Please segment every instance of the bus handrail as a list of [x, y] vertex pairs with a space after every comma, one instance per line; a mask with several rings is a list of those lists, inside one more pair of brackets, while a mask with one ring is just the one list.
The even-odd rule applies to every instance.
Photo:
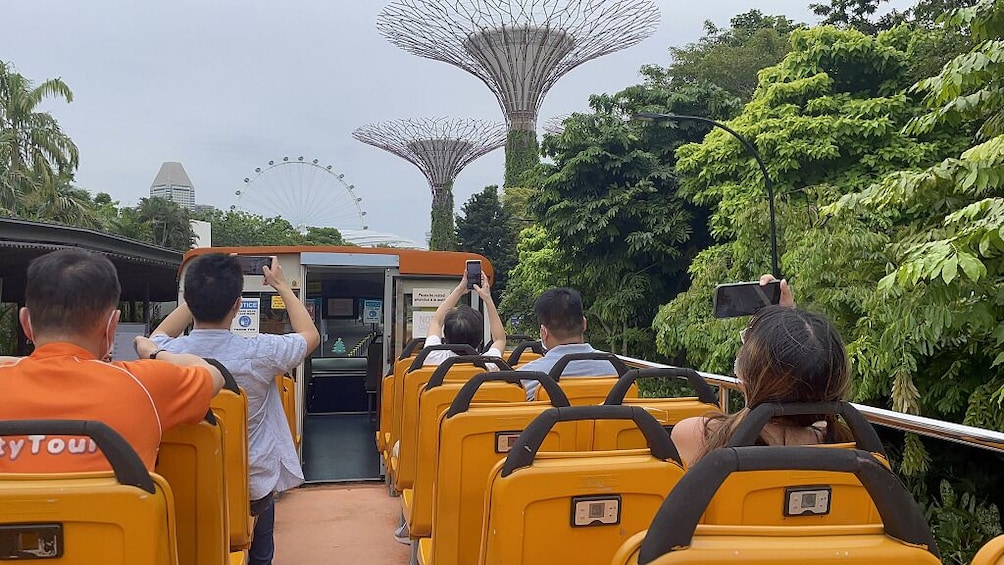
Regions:
[[[908, 414], [861, 404], [851, 403], [873, 424], [937, 439], [947, 441], [1004, 454], [1004, 433], [926, 417]], [[739, 390], [737, 378], [707, 372], [697, 371], [709, 384], [721, 387], [723, 392], [720, 396], [726, 406], [728, 395], [724, 393], [730, 390]], [[643, 360], [622, 355], [618, 355], [627, 365], [638, 368], [672, 368], [673, 366]]]

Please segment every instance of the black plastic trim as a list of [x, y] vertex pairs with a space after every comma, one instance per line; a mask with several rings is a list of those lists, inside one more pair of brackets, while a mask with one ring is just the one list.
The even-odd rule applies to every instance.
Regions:
[[414, 354], [415, 350], [421, 348], [419, 347], [424, 347], [425, 339], [427, 338], [414, 338], [407, 342], [397, 360], [402, 360], [406, 359], [410, 357]]
[[639, 378], [652, 377], [682, 377], [687, 379], [691, 387], [696, 391], [698, 400], [708, 404], [718, 404], [718, 397], [708, 383], [695, 370], [688, 368], [677, 368], [638, 369], [631, 369], [620, 377], [617, 383], [613, 386], [604, 403], [608, 405], [621, 405], [632, 384]]
[[535, 380], [539, 382], [541, 387], [548, 392], [551, 405], [555, 407], [569, 407], [570, 403], [564, 391], [545, 373], [537, 371], [525, 371], [503, 370], [505, 371], [488, 372], [477, 374], [467, 381], [458, 392], [446, 414], [446, 419], [467, 411], [477, 391], [483, 383], [493, 381], [501, 381], [521, 385], [521, 380]]
[[107, 425], [99, 421], [46, 419], [36, 420], [14, 420], [0, 421], [0, 436], [14, 436], [44, 434], [72, 436], [83, 436], [91, 438], [101, 451], [113, 470], [117, 481], [121, 484], [134, 486], [150, 493], [155, 493], [154, 482], [139, 456], [124, 438]]
[[564, 370], [571, 361], [584, 360], [602, 360], [610, 362], [619, 377], [623, 376], [629, 369], [627, 365], [616, 355], [605, 352], [595, 351], [593, 352], [573, 353], [562, 356], [549, 371], [549, 375], [557, 382]]
[[938, 548], [922, 511], [896, 476], [869, 452], [858, 449], [830, 449], [811, 447], [769, 446], [765, 447], [738, 447], [717, 449], [704, 457], [693, 466], [667, 496], [653, 520], [639, 550], [638, 565], [645, 565], [670, 552], [689, 547], [699, 521], [713, 497], [728, 476], [735, 472], [779, 470], [820, 471], [852, 473], [860, 480], [878, 509], [886, 534], [905, 543], [924, 547], [940, 560]]
[[239, 395], [241, 394], [240, 388], [233, 375], [220, 361], [212, 358], [204, 358], [205, 361], [219, 370], [223, 377], [224, 381], [223, 388], [231, 391]]
[[616, 406], [594, 405], [592, 406], [577, 406], [561, 408], [552, 408], [542, 413], [529, 424], [512, 448], [504, 463], [501, 476], [505, 477], [518, 469], [530, 466], [548, 433], [557, 422], [588, 420], [633, 420], [644, 436], [653, 457], [664, 461], [672, 460], [683, 466], [675, 445], [660, 423], [641, 406]]
[[781, 403], [765, 403], [752, 408], [737, 428], [726, 447], [752, 446], [760, 436], [764, 427], [771, 418], [799, 415], [839, 415], [844, 419], [856, 443], [856, 448], [887, 456], [881, 441], [874, 428], [857, 409], [847, 402], [827, 402]]

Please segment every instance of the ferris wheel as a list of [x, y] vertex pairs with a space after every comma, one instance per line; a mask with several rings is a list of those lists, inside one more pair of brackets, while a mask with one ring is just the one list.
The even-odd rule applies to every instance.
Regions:
[[306, 160], [301, 156], [294, 159], [287, 157], [274, 161], [270, 160], [266, 166], [256, 168], [253, 175], [244, 179], [242, 188], [235, 191], [237, 201], [230, 209], [243, 211], [269, 218], [278, 216], [288, 220], [300, 233], [305, 233], [308, 227], [329, 227], [354, 230], [367, 230], [364, 219], [366, 213], [361, 206], [362, 199], [356, 195], [353, 185], [346, 182], [343, 175], [333, 170], [332, 166], [319, 164], [318, 159]]

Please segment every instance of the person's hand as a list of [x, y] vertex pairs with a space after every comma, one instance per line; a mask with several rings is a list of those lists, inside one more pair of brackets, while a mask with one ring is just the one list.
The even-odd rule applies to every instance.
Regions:
[[454, 292], [458, 292], [462, 295], [467, 294], [472, 289], [467, 288], [466, 270], [462, 276], [460, 281], [457, 287], [455, 288]]
[[151, 354], [152, 354], [160, 348], [149, 338], [142, 336], [136, 336], [134, 339], [134, 348], [140, 360], [141, 359], [149, 359]]
[[481, 285], [474, 285], [474, 289], [476, 293], [480, 296], [482, 300], [487, 301], [491, 301], [490, 286], [490, 282], [486, 275], [482, 271], [481, 278]]
[[[780, 298], [779, 303], [781, 306], [794, 307], [795, 303], [792, 292], [785, 278], [780, 281]], [[777, 280], [772, 274], [766, 274], [761, 276], [759, 283], [762, 287], [772, 282]]]
[[284, 277], [281, 267], [276, 256], [272, 256], [271, 266], [263, 266], [262, 269], [264, 277], [264, 284], [278, 290], [283, 287], [288, 287], [288, 284]]

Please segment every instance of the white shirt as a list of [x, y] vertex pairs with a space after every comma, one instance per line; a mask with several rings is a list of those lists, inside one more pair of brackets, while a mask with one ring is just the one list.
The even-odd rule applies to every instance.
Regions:
[[[451, 350], [437, 350], [429, 353], [422, 365], [429, 366], [442, 364], [446, 359], [458, 355]], [[426, 337], [425, 347], [443, 344], [441, 336], [430, 335]], [[492, 347], [482, 355], [488, 356], [501, 357], [504, 355], [496, 348]], [[494, 364], [489, 364], [489, 370], [499, 370]]]
[[302, 362], [306, 351], [306, 341], [301, 335], [294, 333], [282, 335], [262, 334], [252, 337], [241, 337], [222, 329], [194, 329], [190, 335], [172, 338], [161, 333], [150, 337], [158, 346], [170, 352], [187, 353], [218, 360], [229, 370], [248, 397], [249, 457], [250, 479], [249, 483], [251, 500], [257, 500], [274, 491], [284, 491], [298, 486], [304, 482], [303, 472], [294, 445], [275, 381], [276, 376], [291, 370]]

